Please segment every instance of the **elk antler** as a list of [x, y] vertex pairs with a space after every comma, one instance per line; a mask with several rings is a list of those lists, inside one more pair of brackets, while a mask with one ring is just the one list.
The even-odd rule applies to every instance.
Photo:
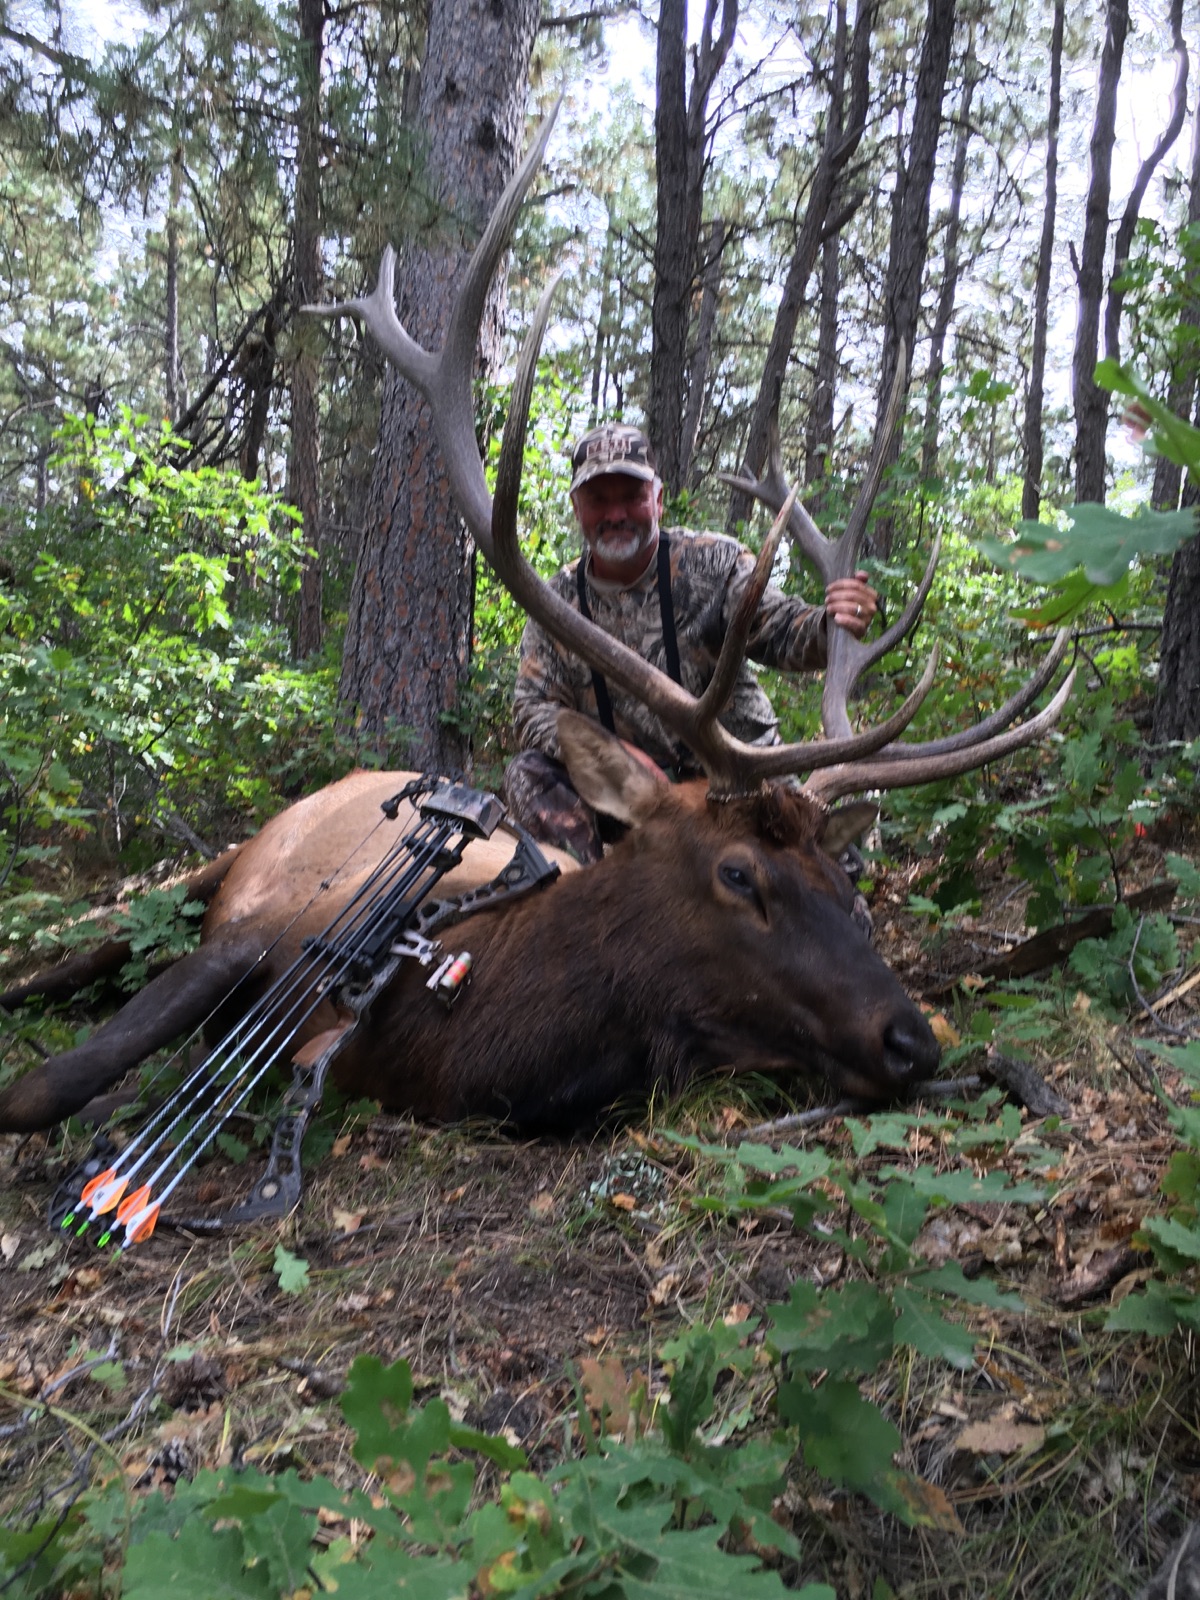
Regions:
[[[879, 749], [874, 762], [822, 763], [822, 771], [805, 785], [827, 801], [864, 789], [904, 787], [962, 774], [1035, 741], [1054, 723], [1071, 691], [1073, 671], [1045, 710], [1027, 723], [1010, 727], [1051, 681], [1065, 657], [1069, 640], [1065, 629], [1059, 632], [1046, 659], [1029, 680], [997, 710], [968, 729], [929, 742], [889, 744]], [[842, 535], [835, 542], [824, 536], [787, 482], [782, 463], [777, 412], [769, 419], [767, 466], [762, 476], [719, 474], [725, 482], [776, 510], [788, 504], [788, 533], [799, 550], [810, 560], [826, 585], [855, 572], [867, 521], [882, 475], [888, 442], [894, 434], [905, 386], [906, 354], [902, 343], [890, 395], [867, 473]], [[899, 618], [869, 644], [854, 637], [848, 630], [835, 626], [828, 628], [826, 672], [821, 721], [828, 734], [842, 739], [852, 731], [846, 704], [857, 679], [911, 632], [920, 617], [936, 571], [942, 545], [939, 534], [917, 590]]]
[[[502, 444], [494, 502], [489, 493], [475, 437], [471, 385], [474, 355], [487, 289], [504, 251], [518, 211], [540, 165], [558, 111], [555, 106], [508, 183], [471, 258], [454, 303], [443, 349], [434, 355], [413, 341], [396, 314], [394, 294], [395, 252], [386, 247], [373, 293], [339, 304], [303, 307], [311, 315], [361, 317], [389, 361], [418, 388], [429, 404], [453, 494], [477, 544], [517, 603], [558, 642], [647, 706], [700, 760], [717, 792], [737, 792], [759, 785], [767, 777], [834, 767], [844, 776], [892, 742], [909, 724], [933, 683], [936, 651], [916, 687], [895, 714], [877, 727], [855, 734], [844, 717], [831, 738], [811, 744], [751, 746], [729, 734], [717, 720], [731, 693], [747, 640], [785, 527], [802, 511], [784, 487], [777, 516], [723, 643], [712, 681], [699, 699], [584, 617], [540, 578], [521, 552], [517, 532], [518, 491], [526, 430], [537, 362], [557, 279], [542, 294], [521, 353]], [[882, 468], [874, 461], [854, 516], [864, 525]]]

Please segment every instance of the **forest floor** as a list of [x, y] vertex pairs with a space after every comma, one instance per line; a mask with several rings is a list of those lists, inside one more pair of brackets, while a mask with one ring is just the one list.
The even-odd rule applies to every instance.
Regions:
[[[300, 1207], [289, 1219], [206, 1238], [165, 1228], [115, 1260], [48, 1231], [44, 1213], [55, 1185], [85, 1146], [58, 1136], [0, 1140], [0, 1508], [13, 1527], [52, 1489], [70, 1489], [83, 1437], [107, 1435], [104, 1458], [139, 1490], [229, 1462], [324, 1473], [341, 1483], [363, 1481], [336, 1399], [352, 1359], [364, 1351], [411, 1364], [418, 1396], [442, 1395], [456, 1417], [522, 1445], [539, 1471], [562, 1457], [566, 1419], [587, 1396], [638, 1371], [660, 1391], [662, 1344], [683, 1325], [752, 1320], [801, 1278], [827, 1285], [848, 1270], [843, 1250], [795, 1229], [788, 1213], [734, 1217], [701, 1205], [720, 1177], [669, 1130], [734, 1143], [760, 1120], [793, 1110], [771, 1086], [716, 1081], [674, 1106], [656, 1106], [589, 1140], [520, 1142], [489, 1128], [434, 1128], [382, 1115], [324, 1116]], [[1161, 1206], [1159, 1184], [1176, 1142], [1135, 1040], [1155, 1034], [1148, 1017], [1116, 1027], [1065, 984], [1034, 1064], [1071, 1111], [1040, 1121], [1023, 1112], [1018, 1136], [985, 1157], [1015, 1177], [1053, 1181], [1044, 1205], [967, 1204], [937, 1210], [918, 1242], [927, 1260], [951, 1260], [1022, 1294], [1026, 1312], [963, 1311], [980, 1338], [972, 1370], [894, 1359], [867, 1387], [904, 1436], [903, 1466], [938, 1488], [952, 1510], [946, 1529], [912, 1531], [800, 1469], [777, 1508], [812, 1556], [807, 1572], [850, 1600], [890, 1591], [902, 1596], [1131, 1596], [1200, 1508], [1200, 1424], [1193, 1343], [1104, 1333], [1107, 1309], [1149, 1276], [1150, 1258], [1131, 1243], [1143, 1216]], [[897, 866], [875, 888], [877, 944], [908, 988], [952, 1031], [971, 993], [947, 982], [971, 973], [982, 947], [972, 924], [930, 946], [905, 905], [912, 883]], [[796, 1146], [820, 1145], [870, 1173], [936, 1161], [949, 1112], [939, 1099], [893, 1143], [859, 1154], [844, 1117], [786, 1136]], [[219, 1155], [200, 1171], [191, 1201], [229, 1200], [254, 1174]], [[1200, 984], [1171, 1001], [1163, 1019], [1176, 1029], [1200, 1024]], [[998, 906], [1000, 884], [977, 926], [1020, 925], [1019, 910]], [[277, 1269], [278, 1245], [308, 1266], [288, 1293]], [[1182, 1097], [1179, 1081], [1163, 1066], [1160, 1085]], [[1140, 877], [1155, 877], [1156, 853], [1148, 849]], [[748, 1397], [731, 1392], [719, 1401], [732, 1413]], [[983, 1051], [954, 1070], [979, 1072]]]

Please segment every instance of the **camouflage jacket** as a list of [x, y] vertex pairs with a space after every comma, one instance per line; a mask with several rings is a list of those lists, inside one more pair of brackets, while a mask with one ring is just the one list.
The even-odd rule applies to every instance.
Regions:
[[[728, 536], [670, 528], [671, 589], [682, 684], [693, 695], [701, 694], [712, 676], [727, 626], [754, 568], [754, 556]], [[514, 724], [519, 746], [559, 757], [555, 720], [561, 707], [573, 708], [599, 719], [590, 667], [555, 642], [531, 619], [524, 631], [514, 698]], [[767, 587], [748, 641], [748, 656], [765, 665], [790, 670], [819, 670], [825, 662], [824, 611]], [[645, 577], [630, 590], [587, 580], [587, 605], [596, 624], [661, 670], [667, 672], [656, 571], [653, 561]], [[667, 768], [680, 765], [680, 748], [659, 720], [614, 683], [606, 679], [617, 733]], [[720, 720], [730, 732], [747, 743], [777, 743], [776, 716], [752, 669], [743, 661], [730, 702]], [[577, 561], [563, 568], [550, 583], [577, 610]]]

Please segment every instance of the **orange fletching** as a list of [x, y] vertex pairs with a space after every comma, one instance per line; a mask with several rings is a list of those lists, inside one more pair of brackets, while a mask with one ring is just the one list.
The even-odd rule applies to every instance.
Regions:
[[127, 1245], [139, 1242], [149, 1237], [154, 1231], [160, 1210], [160, 1203], [156, 1202], [131, 1216], [125, 1224]]
[[117, 1220], [122, 1224], [126, 1224], [128, 1220], [144, 1209], [150, 1201], [150, 1186], [146, 1184], [125, 1198], [117, 1209]]
[[115, 1179], [95, 1192], [91, 1199], [92, 1212], [94, 1216], [100, 1215], [116, 1206], [124, 1194], [130, 1179], [126, 1176]]
[[80, 1196], [81, 1202], [90, 1203], [93, 1195], [101, 1186], [112, 1180], [115, 1176], [114, 1168], [109, 1168], [95, 1176], [84, 1185]]

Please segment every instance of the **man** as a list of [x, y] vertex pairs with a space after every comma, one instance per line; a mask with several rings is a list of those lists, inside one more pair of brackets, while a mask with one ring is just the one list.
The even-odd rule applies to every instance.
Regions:
[[[573, 450], [570, 498], [586, 545], [581, 559], [558, 572], [551, 585], [587, 617], [699, 696], [712, 677], [728, 624], [754, 569], [755, 559], [740, 543], [721, 535], [660, 528], [664, 494], [651, 446], [640, 429], [610, 422], [585, 433]], [[672, 777], [696, 774], [699, 768], [652, 712], [569, 653], [530, 620], [523, 636], [514, 703], [514, 726], [521, 751], [505, 774], [504, 791], [511, 812], [538, 840], [570, 849], [583, 861], [599, 859], [602, 838], [594, 815], [573, 789], [559, 758], [555, 719], [564, 706], [590, 714]], [[827, 629], [832, 623], [861, 638], [876, 612], [877, 596], [862, 572], [827, 586], [824, 607], [814, 607], [767, 587], [748, 641], [747, 656], [763, 664], [788, 670], [820, 670], [825, 664]], [[746, 743], [778, 743], [777, 718], [752, 670], [744, 660], [721, 724]]]

